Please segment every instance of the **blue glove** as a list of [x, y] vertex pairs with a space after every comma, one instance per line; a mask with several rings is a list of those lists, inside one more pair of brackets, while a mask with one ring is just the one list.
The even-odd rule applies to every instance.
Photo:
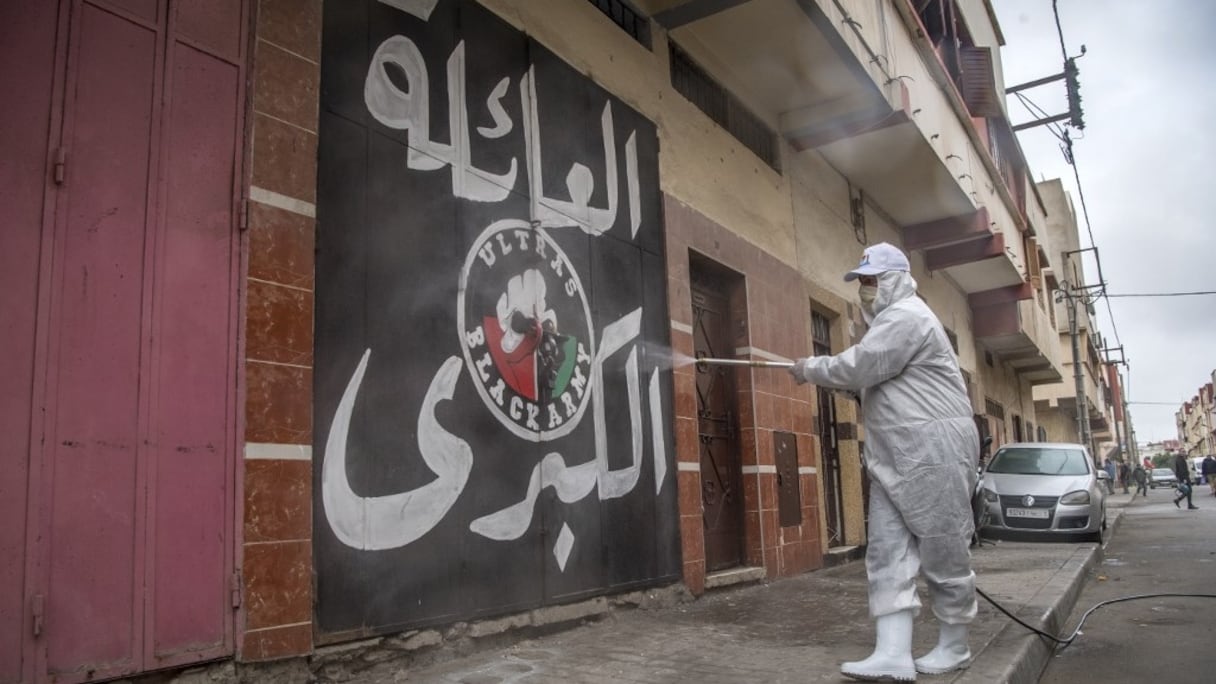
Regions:
[[808, 359], [806, 358], [797, 359], [793, 366], [788, 369], [797, 384], [801, 385], [807, 382], [805, 371]]

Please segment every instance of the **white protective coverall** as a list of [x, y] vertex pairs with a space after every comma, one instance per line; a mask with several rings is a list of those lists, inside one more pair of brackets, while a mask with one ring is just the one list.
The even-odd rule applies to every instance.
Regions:
[[874, 617], [921, 607], [914, 583], [919, 570], [924, 570], [936, 618], [946, 624], [967, 624], [974, 618], [977, 609], [969, 545], [974, 526], [970, 501], [975, 482], [979, 443], [970, 405], [957, 360], [939, 320], [916, 294], [916, 282], [908, 272], [888, 271], [878, 276], [878, 294], [870, 311], [863, 312], [871, 327], [859, 343], [835, 356], [806, 358], [794, 368], [806, 381], [822, 387], [860, 391], [865, 431], [864, 459], [871, 482], [867, 559], [870, 613]]

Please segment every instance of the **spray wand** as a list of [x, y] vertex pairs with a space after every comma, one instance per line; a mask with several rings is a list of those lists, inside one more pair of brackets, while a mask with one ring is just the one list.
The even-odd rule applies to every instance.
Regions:
[[696, 362], [698, 366], [706, 365], [737, 366], [763, 368], [781, 368], [786, 369], [791, 368], [795, 365], [794, 362], [785, 362], [739, 359], [698, 358]]

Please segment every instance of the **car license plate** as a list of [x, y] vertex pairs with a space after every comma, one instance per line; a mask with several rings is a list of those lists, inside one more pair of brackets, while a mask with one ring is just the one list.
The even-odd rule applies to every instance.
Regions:
[[1008, 508], [1005, 516], [1013, 518], [1023, 518], [1046, 519], [1050, 517], [1050, 509], [1045, 509]]

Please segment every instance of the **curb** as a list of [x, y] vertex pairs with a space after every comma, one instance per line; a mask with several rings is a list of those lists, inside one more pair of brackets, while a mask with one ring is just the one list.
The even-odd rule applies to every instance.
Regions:
[[[973, 682], [1007, 682], [1015, 684], [1036, 684], [1054, 651], [1054, 645], [1010, 620], [1007, 625], [987, 644], [982, 648], [972, 665], [950, 681], [962, 684]], [[1019, 618], [1048, 632], [1059, 635], [1063, 630], [1085, 584], [1090, 570], [1100, 563], [1104, 553], [1104, 544], [1076, 550], [1074, 554], [1017, 614]], [[1123, 517], [1123, 508], [1108, 509], [1108, 524], [1107, 539], [1116, 531]]]

